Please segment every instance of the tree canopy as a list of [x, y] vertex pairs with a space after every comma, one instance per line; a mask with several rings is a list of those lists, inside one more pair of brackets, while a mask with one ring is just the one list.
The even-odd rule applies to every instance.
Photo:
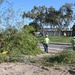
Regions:
[[52, 6], [51, 5], [48, 9], [46, 6], [38, 6], [40, 7], [34, 6], [33, 9], [30, 10], [32, 11], [24, 12], [22, 17], [25, 18], [29, 18], [34, 20], [32, 21], [34, 21], [40, 25], [42, 29], [44, 26], [44, 25], [48, 25], [53, 28], [58, 28], [60, 32], [62, 30], [64, 29], [62, 28], [68, 28], [68, 27], [70, 24], [74, 19], [73, 20], [74, 15], [73, 17], [73, 11], [72, 6], [74, 6], [68, 3], [66, 3], [63, 5], [57, 10]]

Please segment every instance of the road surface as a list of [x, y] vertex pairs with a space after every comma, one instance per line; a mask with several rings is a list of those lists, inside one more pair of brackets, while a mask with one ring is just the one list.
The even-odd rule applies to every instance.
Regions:
[[[64, 50], [72, 50], [72, 46], [71, 43], [50, 43], [49, 46], [49, 50], [47, 51], [52, 52], [58, 52]], [[43, 50], [44, 50], [43, 44], [42, 43], [38, 43], [39, 47]]]

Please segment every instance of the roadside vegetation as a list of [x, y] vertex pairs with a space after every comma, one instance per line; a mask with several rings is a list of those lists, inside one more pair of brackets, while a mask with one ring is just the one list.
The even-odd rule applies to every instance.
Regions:
[[[8, 8], [1, 9], [0, 22], [1, 25], [5, 26], [5, 30], [0, 32], [0, 63], [3, 62], [19, 61], [20, 59], [21, 62], [20, 57], [27, 55], [35, 55], [44, 53], [44, 51], [43, 53], [37, 45], [37, 42], [42, 42], [44, 37], [35, 37], [33, 32], [40, 30], [40, 28], [43, 29], [44, 25], [49, 25], [51, 27], [56, 28], [57, 26], [58, 30], [59, 31], [61, 31], [63, 28], [64, 26], [64, 29], [69, 27], [68, 26], [72, 21], [74, 17], [73, 11], [72, 9], [72, 5], [67, 3], [66, 4], [61, 6], [59, 9], [60, 10], [56, 10], [52, 5], [50, 8], [48, 8], [45, 6], [38, 6], [40, 7], [34, 6], [32, 10], [27, 12], [27, 13], [23, 11], [19, 10], [17, 14], [14, 13], [13, 12], [15, 12], [12, 7], [13, 7], [11, 2], [10, 4], [7, 0], [6, 3], [9, 4], [9, 6], [7, 5], [6, 7]], [[37, 60], [33, 58], [33, 61], [32, 59], [28, 59], [32, 62], [38, 62], [39, 62], [46, 66], [56, 65], [61, 64], [74, 64], [75, 62], [75, 52], [73, 51], [66, 51], [68, 50], [64, 51], [53, 56], [43, 57], [45, 58], [39, 59], [38, 60], [38, 61]], [[72, 37], [56, 36], [49, 36], [51, 42], [63, 42], [70, 43], [72, 39]], [[31, 23], [30, 24], [30, 26], [26, 25], [24, 26], [24, 18], [29, 18], [34, 21]], [[1, 4], [6, 0], [2, 0], [0, 3]], [[11, 58], [15, 58], [18, 57], [19, 59], [19, 60], [17, 59], [13, 59]], [[31, 25], [31, 24], [35, 24], [39, 26], [32, 25], [34, 26]], [[19, 30], [19, 31], [15, 28], [16, 26]], [[25, 28], [21, 28], [23, 25], [24, 27]], [[21, 15], [21, 17], [20, 19], [19, 15]], [[23, 14], [21, 13], [22, 11], [23, 13]], [[12, 12], [13, 14], [13, 15], [12, 17]], [[21, 22], [20, 20], [22, 18]], [[14, 19], [13, 17], [14, 16]], [[13, 26], [15, 27], [12, 27]], [[42, 31], [43, 33], [43, 30]]]
[[64, 50], [66, 51], [63, 51], [57, 54], [52, 56], [48, 56], [43, 58], [40, 60], [43, 65], [46, 66], [51, 66], [60, 65], [58, 66], [62, 65], [75, 66], [75, 51], [70, 51]]
[[69, 51], [65, 50], [61, 52], [54, 55], [51, 55], [45, 56], [39, 59], [33, 58], [28, 60], [32, 63], [38, 63], [40, 65], [48, 67], [55, 66], [73, 66], [71, 67], [75, 66], [75, 51]]
[[[49, 66], [62, 65], [66, 65], [75, 66], [75, 51], [72, 50], [68, 51], [70, 50], [65, 50], [61, 52], [54, 55], [46, 56], [38, 60], [40, 62], [41, 62], [42, 65], [46, 66], [50, 67]], [[62, 36], [49, 36], [50, 40], [50, 42], [56, 42], [67, 43], [71, 43], [72, 39], [72, 37]], [[40, 36], [42, 37], [38, 37], [38, 40], [42, 42], [42, 41], [44, 38], [44, 36]], [[33, 59], [33, 61], [34, 61], [34, 60]]]
[[[0, 35], [1, 35], [0, 40], [1, 44], [0, 42], [0, 62], [9, 62], [22, 61], [24, 60], [22, 56], [29, 55], [31, 56], [33, 55], [35, 56], [35, 58], [31, 59], [32, 58], [28, 58], [26, 59], [32, 63], [36, 63], [39, 62], [44, 65], [47, 66], [53, 66], [57, 64], [74, 64], [75, 62], [75, 52], [73, 51], [67, 51], [67, 50], [52, 56], [45, 57], [43, 58], [37, 59], [36, 60], [36, 56], [35, 55], [44, 53], [44, 52], [40, 50], [41, 49], [37, 46], [37, 42], [43, 40], [44, 37], [35, 37], [33, 34], [34, 28], [31, 26], [25, 26], [20, 32], [16, 29], [14, 28], [10, 28], [12, 27], [7, 28], [5, 32], [4, 30]], [[51, 42], [70, 42], [72, 38], [72, 37], [55, 36], [53, 37], [54, 36], [49, 36]], [[6, 52], [8, 53], [4, 54], [1, 53], [5, 51], [8, 51]], [[22, 57], [22, 60], [21, 58]], [[16, 59], [13, 59], [14, 58]]]
[[[37, 54], [41, 54], [44, 53], [44, 52], [40, 50], [41, 49], [37, 46], [37, 42], [43, 40], [44, 37], [35, 37], [33, 34], [34, 28], [31, 26], [26, 26], [20, 31], [16, 30], [18, 29], [12, 28], [10, 27], [5, 30], [7, 31], [3, 31], [0, 35], [0, 43], [1, 41], [0, 46], [0, 62], [21, 62], [19, 61], [23, 62], [22, 61], [24, 62], [24, 60], [30, 61], [32, 63], [40, 63], [45, 66], [51, 66], [63, 64], [73, 64], [74, 66], [75, 60], [75, 52], [73, 51], [67, 51], [67, 50], [52, 56], [50, 54], [50, 56], [38, 59], [36, 59], [36, 57]], [[72, 38], [72, 37], [55, 36], [53, 37], [54, 36], [49, 36], [51, 42], [70, 42]], [[22, 57], [27, 55], [28, 56], [35, 56], [35, 57], [31, 58], [28, 58], [24, 59], [24, 57]], [[8, 53], [4, 54], [1, 53], [5, 51], [8, 51], [6, 52]]]
[[[1, 33], [0, 36], [0, 62], [6, 61], [10, 60], [9, 59], [5, 57], [12, 57], [10, 58], [14, 57], [26, 55], [35, 55], [43, 53], [37, 45], [37, 38], [31, 34], [31, 31], [33, 31], [33, 28], [29, 26], [26, 27], [19, 32], [20, 31], [18, 31], [14, 28], [7, 28], [7, 30]], [[6, 51], [7, 51], [7, 53], [2, 53]]]
[[[71, 43], [72, 39], [72, 37], [62, 36], [49, 36], [50, 42], [56, 42], [67, 43]], [[42, 37], [38, 37], [38, 41], [41, 42], [43, 41], [44, 37], [45, 36], [40, 36]]]

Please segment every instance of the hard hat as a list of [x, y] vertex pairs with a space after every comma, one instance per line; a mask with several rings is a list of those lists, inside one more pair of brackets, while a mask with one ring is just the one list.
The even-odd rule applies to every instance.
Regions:
[[48, 37], [48, 35], [45, 36]]
[[75, 36], [73, 37], [74, 39], [75, 37]]

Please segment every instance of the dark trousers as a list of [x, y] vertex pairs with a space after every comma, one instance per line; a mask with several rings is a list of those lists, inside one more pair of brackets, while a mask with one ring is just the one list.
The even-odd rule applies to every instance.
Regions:
[[48, 52], [48, 44], [44, 44], [44, 48], [45, 52], [49, 53]]

